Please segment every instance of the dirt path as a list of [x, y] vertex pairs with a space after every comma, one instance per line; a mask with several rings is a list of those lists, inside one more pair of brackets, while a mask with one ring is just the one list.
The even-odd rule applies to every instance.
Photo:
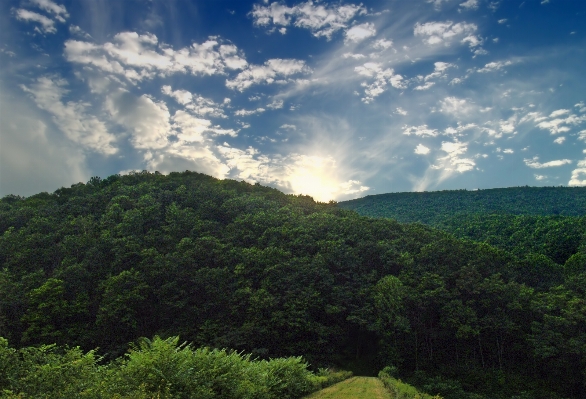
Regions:
[[311, 395], [306, 397], [305, 399], [390, 399], [390, 396], [384, 387], [383, 383], [378, 379], [374, 377], [353, 377], [349, 379], [314, 393]]

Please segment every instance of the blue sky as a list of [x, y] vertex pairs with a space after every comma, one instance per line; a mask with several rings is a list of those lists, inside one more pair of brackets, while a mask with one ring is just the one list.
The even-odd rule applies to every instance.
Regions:
[[223, 178], [258, 182], [291, 193], [309, 194], [322, 201], [341, 200], [388, 192], [521, 186], [586, 185], [586, 2], [579, 0], [387, 0], [357, 2], [244, 0], [191, 1], [187, 0], [3, 0], [0, 9], [0, 194], [30, 195], [117, 173], [143, 169], [163, 172], [192, 170]]

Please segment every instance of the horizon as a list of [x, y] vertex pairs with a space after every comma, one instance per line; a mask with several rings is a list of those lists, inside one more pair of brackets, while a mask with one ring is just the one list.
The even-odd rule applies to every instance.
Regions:
[[586, 186], [586, 32], [583, 27], [586, 3], [555, 0], [513, 0], [321, 1], [221, 0], [216, 2], [145, 0], [112, 1], [8, 0], [0, 4], [2, 30], [0, 42], [0, 197], [10, 194], [28, 196], [89, 180], [93, 176], [108, 176], [138, 170], [167, 172], [192, 170], [219, 178], [256, 182], [288, 193], [309, 195], [319, 202], [342, 201], [380, 194], [530, 187]]
[[[530, 189], [586, 189], [586, 186], [569, 186], [565, 185], [553, 186], [536, 186], [525, 185], [521, 186], [496, 187], [480, 188], [476, 188], [470, 189], [466, 188], [456, 189], [442, 189], [426, 191], [403, 191], [369, 194], [359, 197], [334, 202], [346, 202], [364, 199], [368, 197], [388, 195], [399, 194], [427, 194], [443, 192], [455, 192], [460, 191], [473, 192], [478, 191], [501, 190], [525, 188]], [[57, 191], [64, 188], [71, 188], [78, 184], [88, 184], [89, 181], [85, 182], [79, 182], [71, 184], [69, 187], [62, 186], [50, 191], [44, 191], [33, 193], [27, 196], [10, 193], [3, 195], [0, 200], [8, 196], [19, 196], [25, 199], [40, 194], [53, 194]], [[157, 171], [142, 171], [137, 170], [122, 174], [113, 174], [115, 175], [124, 176], [134, 173], [140, 174], [142, 172], [147, 172], [153, 174], [157, 173], [164, 176], [168, 176], [171, 173], [179, 173], [179, 174], [187, 172], [194, 173], [201, 173], [196, 171], [174, 171], [167, 173], [161, 173]], [[283, 193], [289, 195], [299, 195], [312, 197], [314, 201], [324, 203], [328, 201], [320, 201], [314, 198], [310, 194], [296, 193]], [[250, 184], [255, 184], [242, 180], [226, 178], [218, 180], [232, 180], [238, 182], [244, 182]], [[98, 176], [91, 176], [103, 180], [114, 175], [109, 175], [104, 177]], [[265, 187], [274, 188], [278, 190], [280, 189], [266, 185], [264, 185]]]

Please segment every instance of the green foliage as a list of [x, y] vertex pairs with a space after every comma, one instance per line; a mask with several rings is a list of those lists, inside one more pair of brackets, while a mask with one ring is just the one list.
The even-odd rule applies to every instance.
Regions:
[[339, 370], [334, 370], [327, 368], [320, 368], [317, 373], [309, 378], [313, 386], [313, 390], [316, 391], [330, 386], [338, 383], [352, 377], [353, 373], [349, 371]]
[[99, 360], [93, 351], [84, 354], [79, 348], [61, 349], [55, 346], [28, 347], [17, 350], [8, 347], [8, 342], [0, 337], [0, 368], [2, 372], [0, 382], [0, 397], [11, 398], [150, 398], [185, 399], [189, 398], [210, 399], [296, 399], [311, 392], [349, 377], [348, 372], [333, 372], [322, 370], [317, 376], [307, 369], [308, 365], [299, 357], [272, 359], [268, 361], [251, 360], [251, 356], [225, 350], [193, 349], [188, 344], [179, 344], [179, 337], [163, 339], [157, 336], [151, 340], [144, 338], [128, 352], [126, 356], [104, 365], [98, 365]]
[[514, 187], [510, 188], [487, 189], [470, 191], [464, 190], [451, 190], [432, 192], [410, 192], [373, 195], [349, 201], [339, 202], [338, 206], [356, 211], [362, 214], [377, 217], [389, 217], [404, 222], [419, 222], [434, 225], [443, 221], [446, 215], [485, 214], [538, 215], [582, 216], [586, 215], [586, 188], [580, 187]]
[[[162, 174], [142, 172], [116, 175], [25, 198], [7, 196], [0, 201], [0, 336], [6, 336], [16, 348], [3, 354], [8, 357], [29, 345], [79, 346], [84, 351], [99, 347], [106, 363], [94, 364], [100, 383], [83, 391], [86, 397], [181, 397], [189, 389], [203, 397], [224, 394], [264, 398], [277, 393], [284, 397], [328, 384], [335, 377], [309, 373], [300, 354], [315, 368], [356, 364], [366, 373], [392, 363], [407, 381], [419, 369], [432, 376], [418, 386], [459, 383], [464, 391], [499, 399], [532, 392], [575, 398], [586, 397], [586, 358], [583, 335], [586, 276], [584, 224], [580, 189], [526, 189], [405, 195], [394, 207], [407, 218], [436, 224], [451, 233], [420, 224], [402, 224], [394, 220], [367, 218], [333, 204], [316, 203], [308, 196], [286, 195], [271, 188], [189, 172]], [[124, 358], [128, 342], [156, 336], [180, 336], [197, 347], [230, 348], [237, 352], [185, 347], [171, 340], [142, 341]], [[557, 198], [559, 215], [547, 213], [553, 197]], [[208, 368], [231, 378], [206, 375]], [[468, 214], [473, 209], [492, 214]], [[258, 361], [239, 355], [248, 352]], [[280, 385], [285, 377], [292, 384]]]
[[4, 392], [2, 397], [13, 398], [57, 398], [70, 399], [84, 397], [85, 393], [96, 383], [99, 369], [97, 363], [99, 359], [95, 355], [94, 350], [84, 353], [78, 348], [59, 348], [54, 345], [43, 345], [39, 347], [28, 347], [17, 350], [8, 347], [8, 343], [5, 339], [0, 337], [0, 370], [2, 371], [0, 379], [0, 392]]
[[386, 372], [389, 370], [384, 370], [379, 373], [378, 378], [382, 381], [386, 389], [390, 392], [393, 399], [443, 399], [439, 395], [433, 396], [423, 393], [419, 391], [414, 387], [400, 380], [393, 377]]
[[[449, 232], [459, 237], [487, 243], [510, 252], [523, 259], [532, 255], [542, 255], [561, 266], [575, 253], [583, 242], [586, 232], [586, 189], [581, 187], [518, 187], [514, 188], [468, 191], [463, 190], [417, 193], [398, 193], [377, 195], [339, 203], [341, 208], [354, 210], [365, 216], [390, 218], [409, 223], [420, 222]], [[550, 272], [552, 283], [560, 276], [558, 271], [557, 277]], [[535, 257], [527, 261], [534, 264]]]

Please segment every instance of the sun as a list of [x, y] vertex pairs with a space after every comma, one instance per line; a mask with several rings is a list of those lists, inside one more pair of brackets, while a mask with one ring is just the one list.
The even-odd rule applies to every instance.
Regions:
[[336, 198], [340, 190], [340, 183], [334, 174], [335, 170], [335, 163], [332, 159], [317, 157], [307, 157], [301, 165], [298, 165], [295, 169], [290, 178], [291, 187], [294, 193], [308, 195], [312, 196], [316, 201], [327, 202]]

